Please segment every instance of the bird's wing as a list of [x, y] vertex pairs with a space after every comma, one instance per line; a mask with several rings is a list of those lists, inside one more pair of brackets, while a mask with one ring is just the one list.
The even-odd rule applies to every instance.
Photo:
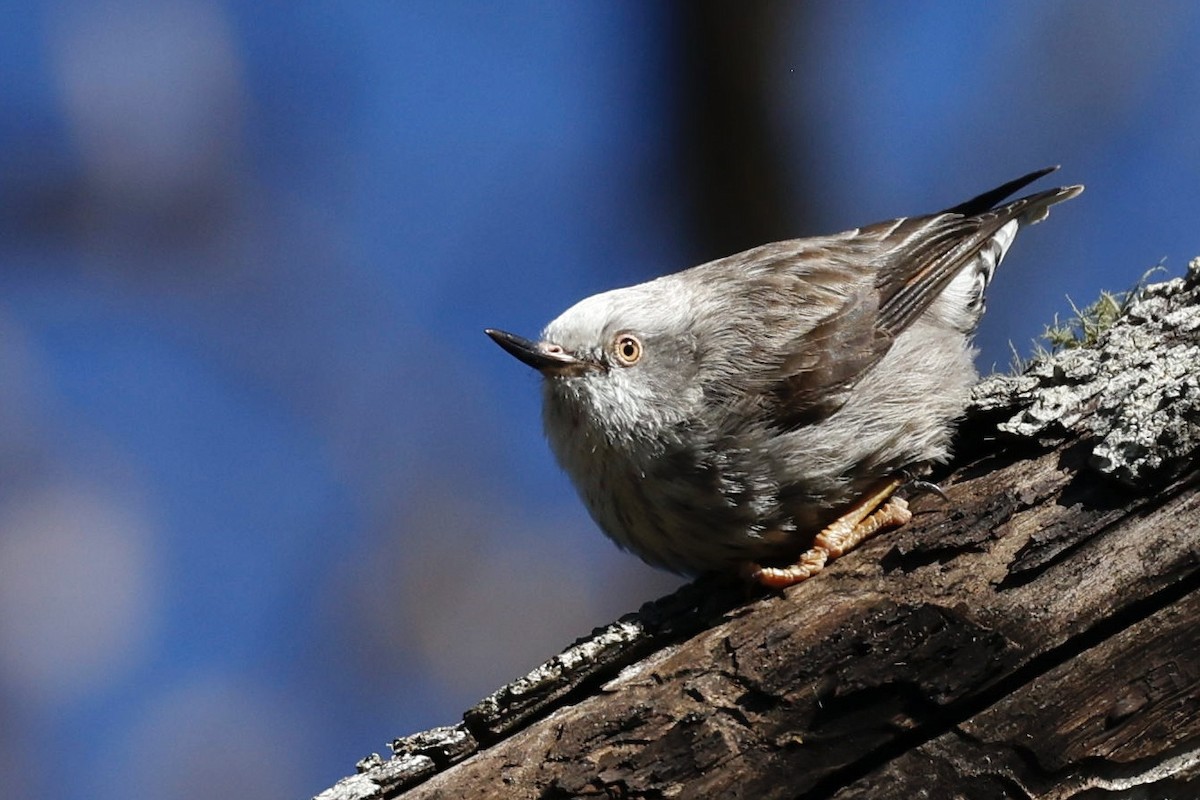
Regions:
[[[893, 335], [903, 331], [928, 308], [962, 270], [969, 267], [994, 240], [1001, 228], [1015, 220], [1022, 224], [1035, 223], [1045, 218], [1051, 205], [1071, 198], [1083, 191], [1081, 186], [1060, 187], [1033, 194], [996, 208], [986, 207], [984, 203], [994, 203], [1048, 172], [1043, 169], [938, 214], [913, 218], [904, 218], [859, 229], [858, 235], [875, 238], [878, 250], [876, 287], [880, 295], [879, 326]], [[1003, 244], [990, 266], [994, 268], [1008, 246]]]
[[[1009, 221], [1034, 222], [1044, 218], [1050, 205], [1077, 195], [1083, 187], [1065, 187], [1037, 193], [993, 209], [993, 205], [1049, 171], [1043, 169], [945, 211], [921, 217], [900, 218], [832, 236], [800, 240], [775, 246], [792, 245], [769, 264], [756, 269], [752, 280], [791, 286], [789, 291], [775, 293], [781, 307], [801, 297], [807, 306], [824, 308], [822, 316], [793, 328], [794, 336], [782, 344], [774, 361], [762, 359], [756, 363], [771, 375], [758, 374], [756, 384], [770, 383], [771, 419], [783, 428], [794, 428], [828, 416], [844, 404], [849, 389], [886, 354], [895, 338], [919, 318], [962, 270], [970, 266]], [[989, 253], [993, 267], [1004, 251]]]

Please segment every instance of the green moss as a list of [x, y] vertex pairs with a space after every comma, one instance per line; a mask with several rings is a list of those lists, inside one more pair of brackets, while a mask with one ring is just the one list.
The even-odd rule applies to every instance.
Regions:
[[1141, 294], [1152, 275], [1165, 269], [1161, 263], [1144, 273], [1134, 286], [1123, 292], [1102, 291], [1097, 300], [1081, 309], [1067, 296], [1072, 312], [1071, 316], [1062, 321], [1056, 313], [1052, 323], [1047, 325], [1039, 338], [1033, 342], [1033, 350], [1030, 359], [1022, 358], [1010, 341], [1012, 353], [1011, 371], [1015, 374], [1024, 371], [1033, 363], [1063, 350], [1094, 346], [1105, 331], [1115, 323]]

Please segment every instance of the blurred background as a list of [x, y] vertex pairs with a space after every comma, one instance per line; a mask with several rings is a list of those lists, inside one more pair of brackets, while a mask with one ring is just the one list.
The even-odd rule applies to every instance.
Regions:
[[353, 770], [354, 761], [396, 736], [458, 720], [465, 707], [592, 629], [679, 584], [618, 551], [594, 529], [541, 438], [537, 377], [483, 337], [485, 325], [532, 335], [576, 299], [763, 243], [942, 208], [1045, 164], [1065, 165], [1051, 181], [1087, 183], [1088, 192], [1021, 237], [994, 283], [979, 340], [981, 369], [1005, 368], [1055, 316], [1107, 289], [1125, 289], [1157, 263], [1176, 276], [1200, 249], [1200, 5], [1190, 2], [829, 3], [455, 2], [254, 3], [201, 0], [69, 0], [0, 4], [0, 784], [8, 796], [74, 798], [308, 797]]

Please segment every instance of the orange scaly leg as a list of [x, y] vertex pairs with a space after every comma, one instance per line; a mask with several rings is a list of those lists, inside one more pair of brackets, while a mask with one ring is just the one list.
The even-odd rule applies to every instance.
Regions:
[[892, 479], [875, 491], [859, 500], [840, 517], [824, 529], [814, 538], [813, 547], [802, 555], [795, 564], [780, 568], [749, 564], [745, 571], [749, 578], [768, 588], [779, 589], [801, 582], [821, 571], [829, 560], [838, 558], [881, 530], [902, 525], [908, 522], [912, 516], [904, 499], [892, 496], [902, 482], [898, 479]]

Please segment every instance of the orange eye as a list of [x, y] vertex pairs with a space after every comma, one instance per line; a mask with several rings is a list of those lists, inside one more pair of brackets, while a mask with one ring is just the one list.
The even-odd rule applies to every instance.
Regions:
[[639, 340], [631, 334], [621, 334], [616, 337], [614, 344], [614, 351], [617, 361], [624, 366], [631, 366], [639, 361], [642, 356], [643, 349]]

